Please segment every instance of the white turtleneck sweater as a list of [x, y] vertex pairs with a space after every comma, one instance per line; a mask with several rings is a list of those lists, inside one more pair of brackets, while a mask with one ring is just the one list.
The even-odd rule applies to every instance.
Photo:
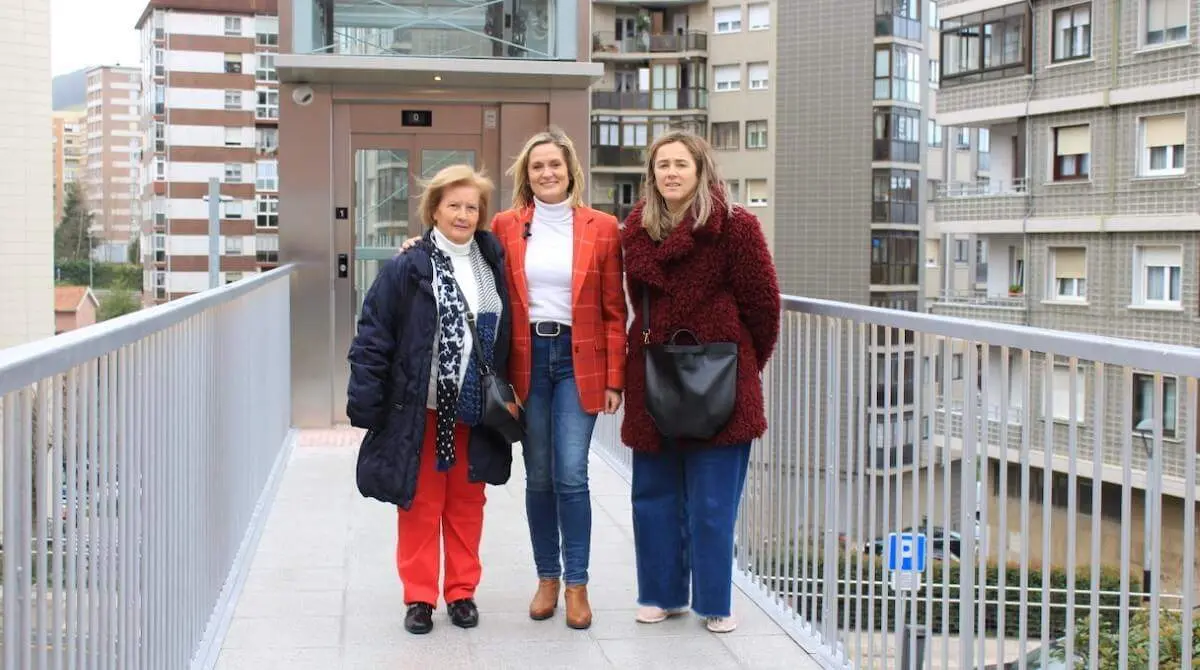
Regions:
[[557, 322], [567, 326], [571, 325], [573, 246], [573, 210], [568, 200], [557, 204], [548, 204], [536, 199], [527, 247], [525, 262], [529, 293], [531, 322], [546, 321]]
[[[468, 303], [468, 309], [477, 314], [480, 302], [478, 284], [470, 260], [470, 255], [473, 244], [473, 240], [465, 244], [456, 244], [435, 228], [431, 236], [435, 245], [450, 257], [455, 277]], [[439, 329], [435, 328], [435, 344], [431, 367], [432, 372], [427, 397], [427, 408], [437, 410], [437, 378], [438, 358], [437, 353]], [[458, 379], [458, 383], [461, 388], [472, 353], [473, 342], [470, 330], [466, 329]], [[434, 286], [438, 283], [438, 269], [434, 265]]]

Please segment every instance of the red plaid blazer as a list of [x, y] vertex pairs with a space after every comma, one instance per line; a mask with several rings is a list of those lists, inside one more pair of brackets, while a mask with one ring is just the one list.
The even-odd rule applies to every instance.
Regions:
[[[614, 216], [585, 207], [575, 208], [572, 299], [572, 333], [574, 374], [583, 410], [596, 414], [604, 409], [606, 389], [624, 390], [627, 310], [623, 281], [623, 269], [618, 224]], [[522, 402], [527, 397], [531, 386], [532, 354], [532, 337], [529, 326], [529, 295], [525, 267], [526, 248], [525, 225], [532, 221], [533, 209], [529, 207], [521, 210], [507, 210], [495, 215], [491, 227], [504, 248], [513, 320], [512, 350], [509, 359], [509, 378]]]

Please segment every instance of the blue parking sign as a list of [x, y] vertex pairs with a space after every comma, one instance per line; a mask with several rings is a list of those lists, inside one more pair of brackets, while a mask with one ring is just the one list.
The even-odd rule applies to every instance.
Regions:
[[927, 551], [926, 553], [927, 539], [925, 535], [911, 532], [899, 533], [892, 532], [888, 537], [887, 565], [890, 572], [911, 572], [924, 573], [926, 566]]

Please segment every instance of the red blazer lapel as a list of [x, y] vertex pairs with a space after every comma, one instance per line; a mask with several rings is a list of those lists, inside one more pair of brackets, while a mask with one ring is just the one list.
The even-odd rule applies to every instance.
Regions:
[[591, 213], [586, 210], [578, 208], [574, 212], [573, 233], [574, 242], [573, 246], [572, 281], [572, 311], [580, 302], [583, 285], [595, 259], [594, 248], [598, 229], [593, 225]]
[[519, 301], [527, 310], [529, 305], [529, 293], [526, 269], [527, 237], [525, 233], [534, 213], [532, 207], [528, 207], [516, 212], [508, 256], [508, 261], [513, 284], [516, 289], [513, 298]]

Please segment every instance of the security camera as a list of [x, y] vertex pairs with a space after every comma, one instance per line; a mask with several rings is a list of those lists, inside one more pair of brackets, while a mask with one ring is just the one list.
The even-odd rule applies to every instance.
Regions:
[[292, 93], [293, 100], [297, 105], [306, 106], [310, 104], [314, 98], [314, 90], [309, 86], [301, 86], [294, 89]]

